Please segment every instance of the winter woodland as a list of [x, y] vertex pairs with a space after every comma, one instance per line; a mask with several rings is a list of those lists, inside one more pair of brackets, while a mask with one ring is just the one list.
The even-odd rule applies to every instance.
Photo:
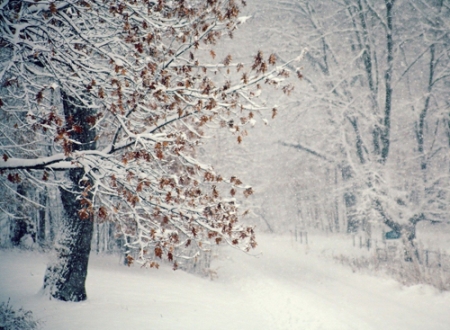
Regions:
[[258, 245], [258, 233], [287, 237], [305, 247], [316, 234], [339, 246], [341, 239], [350, 242], [352, 247], [333, 254], [333, 259], [356, 271], [380, 271], [407, 285], [425, 283], [444, 291], [450, 289], [450, 127], [450, 3], [442, 0], [348, 0], [326, 1], [300, 0], [255, 1], [219, 0], [57, 0], [53, 1], [4, 0], [0, 2], [0, 239], [2, 252], [11, 249], [34, 250], [53, 255], [42, 280], [44, 296], [66, 301], [87, 300], [86, 279], [90, 254], [119, 254], [123, 265], [156, 268], [162, 265], [211, 276], [210, 260], [227, 246], [249, 254]]

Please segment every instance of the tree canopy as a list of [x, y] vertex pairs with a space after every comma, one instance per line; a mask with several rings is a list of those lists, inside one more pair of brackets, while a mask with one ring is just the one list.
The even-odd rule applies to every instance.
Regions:
[[[5, 190], [13, 191], [12, 186], [25, 181], [37, 187], [45, 185], [59, 187], [67, 217], [82, 223], [94, 220], [115, 222], [118, 233], [125, 237], [128, 247], [139, 251], [139, 260], [144, 264], [157, 267], [157, 259], [165, 258], [172, 261], [189, 245], [200, 251], [207, 248], [206, 244], [223, 242], [248, 250], [256, 245], [253, 228], [238, 224], [240, 214], [235, 196], [239, 192], [246, 196], [252, 194], [252, 188], [243, 184], [237, 177], [225, 178], [197, 159], [196, 149], [201, 143], [206, 127], [225, 128], [235, 135], [239, 143], [266, 109], [274, 115], [277, 111], [257, 100], [263, 84], [278, 86], [289, 74], [284, 65], [276, 66], [276, 56], [258, 52], [248, 68], [243, 63], [234, 63], [231, 55], [218, 56], [212, 48], [223, 35], [232, 36], [236, 27], [245, 19], [239, 18], [239, 6], [235, 0], [194, 0], [158, 1], [140, 0], [120, 1], [106, 0], [26, 1], [4, 0], [0, 5], [0, 112], [2, 129], [0, 135], [0, 182]], [[72, 236], [72, 241], [83, 236], [88, 242], [92, 229], [85, 227]], [[292, 88], [288, 85], [282, 87], [287, 94]], [[60, 252], [60, 259], [69, 252]]]

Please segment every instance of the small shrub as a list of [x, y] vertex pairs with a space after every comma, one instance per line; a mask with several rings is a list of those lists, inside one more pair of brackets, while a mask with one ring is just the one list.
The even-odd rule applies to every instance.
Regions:
[[6, 302], [2, 302], [0, 305], [0, 330], [30, 330], [39, 329], [39, 324], [34, 319], [31, 311], [27, 311], [21, 308], [15, 310], [10, 304], [9, 300]]

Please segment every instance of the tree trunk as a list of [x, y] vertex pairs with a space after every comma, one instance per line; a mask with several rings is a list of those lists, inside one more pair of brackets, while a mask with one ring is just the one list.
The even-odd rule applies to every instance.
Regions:
[[386, 10], [386, 39], [387, 61], [387, 68], [385, 74], [385, 109], [383, 121], [383, 128], [381, 136], [381, 141], [382, 143], [380, 163], [384, 164], [387, 162], [390, 146], [391, 116], [393, 92], [392, 79], [394, 67], [393, 68], [394, 54], [394, 44], [392, 35], [393, 31], [393, 16], [392, 12], [395, 0], [385, 0]]
[[26, 206], [24, 199], [21, 197], [27, 197], [27, 192], [25, 187], [23, 183], [20, 183], [17, 187], [17, 193], [20, 197], [18, 197], [18, 204], [16, 217], [13, 221], [11, 225], [11, 243], [15, 246], [19, 246], [21, 243], [23, 238], [27, 235], [33, 235], [32, 231], [30, 221], [28, 214], [29, 213]]
[[46, 221], [47, 201], [48, 195], [47, 188], [46, 189], [45, 187], [43, 191], [39, 193], [39, 202], [43, 207], [38, 210], [38, 216], [37, 237], [37, 241], [40, 247], [45, 247], [46, 245]]
[[[54, 298], [65, 301], [81, 301], [86, 300], [87, 296], [85, 286], [89, 256], [91, 248], [91, 242], [93, 231], [93, 221], [90, 219], [81, 220], [78, 213], [80, 206], [77, 196], [79, 195], [79, 191], [72, 192], [64, 189], [60, 189], [61, 199], [64, 209], [64, 227], [63, 232], [56, 245], [57, 261], [48, 267], [46, 273], [44, 281], [44, 287]], [[82, 170], [71, 170], [71, 176], [81, 177], [83, 173]]]
[[56, 197], [56, 195], [59, 201], [60, 200], [60, 196], [56, 194], [56, 192], [52, 190], [51, 192], [47, 187], [47, 204], [46, 211], [48, 218], [48, 236], [46, 239], [48, 243], [50, 246], [54, 244], [58, 225], [56, 219], [54, 210], [59, 210], [60, 205], [58, 200], [58, 208], [57, 209], [52, 201], [52, 199]]
[[[68, 174], [72, 186], [70, 189], [60, 188], [61, 199], [64, 210], [63, 229], [61, 235], [56, 244], [56, 250], [57, 260], [48, 266], [44, 280], [44, 290], [57, 299], [65, 301], [82, 301], [87, 299], [85, 284], [94, 226], [91, 211], [88, 217], [79, 215], [82, 208], [79, 198], [83, 189], [81, 181], [87, 179], [90, 173], [85, 173], [85, 169], [69, 169]], [[62, 92], [62, 97], [65, 117], [68, 125], [76, 125], [82, 128], [71, 134], [72, 139], [81, 143], [72, 145], [72, 150], [90, 150], [95, 149], [95, 131], [88, 125], [87, 117], [92, 115], [92, 110], [83, 107], [79, 101]], [[86, 199], [92, 198], [87, 194]]]
[[[359, 219], [355, 216], [356, 212], [356, 206], [357, 200], [355, 195], [351, 188], [346, 188], [346, 190], [344, 193], [344, 198], [346, 215], [347, 225], [347, 233], [356, 233], [359, 228]], [[343, 165], [341, 168], [341, 172], [344, 184], [348, 183], [352, 179], [353, 175], [351, 167], [348, 165]]]

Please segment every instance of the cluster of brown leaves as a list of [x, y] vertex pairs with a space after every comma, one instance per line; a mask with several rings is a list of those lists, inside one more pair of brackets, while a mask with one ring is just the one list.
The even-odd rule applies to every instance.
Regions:
[[21, 182], [22, 181], [20, 175], [17, 173], [10, 173], [7, 175], [7, 179], [12, 183], [16, 184]]
[[[212, 171], [189, 162], [201, 141], [205, 127], [214, 122], [236, 134], [237, 142], [241, 143], [247, 134], [246, 126], [253, 122], [254, 114], [233, 88], [232, 80], [240, 87], [239, 76], [244, 84], [254, 83], [256, 77], [263, 77], [277, 61], [275, 53], [265, 58], [260, 50], [256, 55], [250, 69], [246, 73], [242, 62], [236, 65], [237, 74], [232, 68], [233, 57], [227, 54], [224, 58], [211, 49], [208, 55], [219, 62], [215, 71], [209, 66], [201, 63], [195, 52], [202, 42], [210, 49], [224, 33], [233, 34], [240, 8], [235, 0], [208, 0], [189, 6], [187, 1], [157, 1], [137, 0], [122, 2], [105, 0], [104, 2], [77, 1], [73, 16], [74, 22], [84, 15], [101, 25], [112, 24], [119, 33], [118, 41], [125, 51], [116, 53], [96, 50], [94, 45], [78, 43], [69, 48], [88, 55], [100, 63], [112, 74], [103, 77], [83, 71], [89, 66], [74, 64], [81, 72], [70, 72], [75, 81], [83, 81], [83, 85], [76, 87], [84, 105], [93, 104], [100, 110], [85, 117], [82, 122], [74, 122], [70, 117], [61, 118], [56, 111], [47, 111], [45, 116], [32, 115], [36, 130], [40, 129], [63, 147], [65, 154], [69, 155], [79, 144], [80, 136], [92, 130], [98, 130], [99, 145], [112, 145], [111, 154], [94, 165], [92, 171], [105, 172], [96, 186], [96, 200], [92, 200], [91, 184], [87, 184], [82, 195], [79, 218], [115, 221], [124, 234], [132, 239], [139, 236], [144, 248], [151, 252], [146, 254], [150, 267], [158, 267], [153, 259], [165, 258], [177, 265], [175, 249], [182, 245], [202, 249], [202, 241], [211, 240], [217, 244], [227, 242], [236, 245], [248, 240], [251, 248], [255, 246], [253, 229], [239, 227], [237, 205], [222, 198], [225, 193], [235, 197], [241, 191], [246, 198], [253, 194], [252, 188], [246, 188], [236, 176], [227, 181]], [[46, 90], [38, 87], [34, 102], [44, 108], [50, 101]], [[49, 13], [54, 18], [62, 15], [56, 3], [50, 2]], [[218, 87], [214, 82], [218, 68], [228, 75]], [[243, 91], [255, 102], [262, 88], [258, 84], [252, 92]], [[21, 177], [11, 174], [10, 182], [18, 181]], [[293, 88], [284, 86], [283, 91], [289, 94]], [[48, 172], [44, 172], [43, 181], [49, 180]], [[265, 79], [268, 84], [276, 84], [275, 80]], [[283, 70], [280, 75], [285, 78], [289, 73]], [[278, 113], [274, 107], [272, 118]], [[103, 168], [103, 161], [111, 167]], [[131, 256], [127, 264], [133, 263]]]

